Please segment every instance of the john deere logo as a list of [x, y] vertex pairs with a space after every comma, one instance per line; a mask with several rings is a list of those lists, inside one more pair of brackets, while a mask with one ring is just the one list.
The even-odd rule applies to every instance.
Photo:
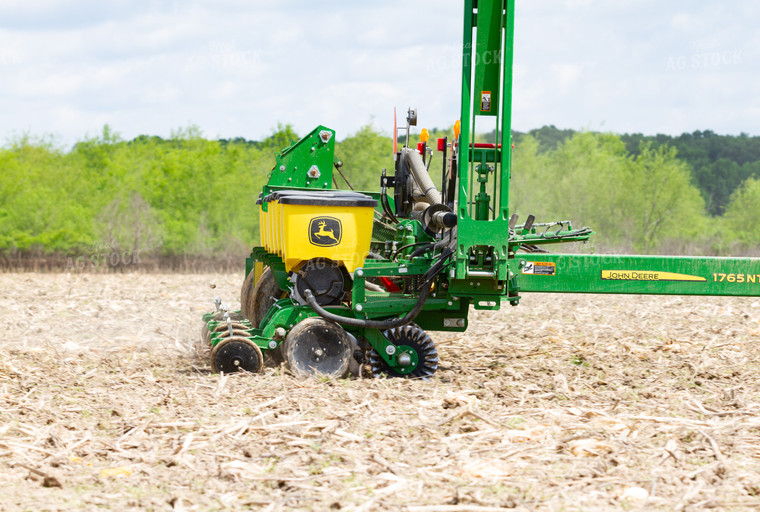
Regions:
[[332, 217], [317, 217], [311, 220], [309, 228], [309, 235], [311, 244], [322, 247], [331, 247], [336, 246], [340, 243], [342, 236], [342, 226], [340, 220]]

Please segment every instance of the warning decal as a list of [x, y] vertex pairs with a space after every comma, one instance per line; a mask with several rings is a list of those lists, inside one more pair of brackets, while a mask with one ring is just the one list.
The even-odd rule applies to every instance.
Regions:
[[527, 262], [522, 269], [521, 273], [529, 275], [539, 275], [552, 276], [556, 275], [556, 264], [553, 262]]
[[601, 276], [602, 280], [635, 281], [667, 281], [676, 282], [704, 282], [708, 280], [703, 277], [676, 273], [656, 271], [643, 271], [621, 270], [603, 270]]
[[481, 112], [491, 112], [491, 91], [482, 91], [481, 96]]

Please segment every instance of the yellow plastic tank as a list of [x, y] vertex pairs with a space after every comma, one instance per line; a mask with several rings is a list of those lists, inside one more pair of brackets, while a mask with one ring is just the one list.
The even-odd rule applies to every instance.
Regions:
[[283, 260], [287, 271], [291, 271], [302, 263], [314, 258], [326, 258], [342, 264], [350, 273], [363, 265], [370, 248], [374, 211], [378, 201], [361, 193], [345, 191], [321, 191], [285, 190], [274, 192], [262, 200], [267, 203], [267, 212], [262, 212], [262, 243], [268, 252], [279, 255]]
[[262, 193], [260, 194], [256, 202], [259, 208], [259, 220], [260, 238], [262, 246], [269, 252], [273, 252], [271, 250], [272, 245], [270, 241], [270, 231], [268, 223], [269, 221], [268, 216], [268, 212], [264, 210], [263, 204], [264, 202]]

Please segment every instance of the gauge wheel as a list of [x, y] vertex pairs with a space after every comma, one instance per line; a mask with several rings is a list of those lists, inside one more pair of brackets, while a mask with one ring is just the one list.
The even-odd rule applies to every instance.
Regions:
[[312, 317], [305, 320], [296, 325], [288, 334], [282, 344], [284, 357], [288, 368], [298, 378], [325, 376], [331, 378], [341, 378], [347, 375], [354, 348], [349, 334], [339, 325], [321, 318]]

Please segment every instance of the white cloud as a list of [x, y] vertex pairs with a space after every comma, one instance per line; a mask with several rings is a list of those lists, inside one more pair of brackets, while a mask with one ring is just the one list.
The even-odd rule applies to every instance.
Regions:
[[[0, 10], [0, 136], [26, 129], [39, 134], [54, 131], [70, 143], [88, 133], [98, 133], [105, 122], [129, 138], [142, 133], [168, 135], [173, 128], [194, 122], [211, 136], [261, 138], [280, 122], [290, 122], [303, 134], [318, 124], [328, 124], [344, 136], [373, 120], [389, 133], [393, 107], [417, 106], [424, 126], [448, 126], [458, 117], [460, 94], [461, 3], [455, 0], [371, 3], [330, 0], [325, 2], [210, 0], [128, 2], [84, 0], [4, 0]], [[535, 0], [518, 2], [514, 83], [514, 126], [524, 130], [551, 123], [564, 127], [604, 127], [615, 131], [676, 132], [706, 129], [733, 133], [756, 132], [758, 99], [754, 87], [760, 80], [760, 32], [756, 27], [760, 6], [751, 2], [620, 0]], [[710, 54], [717, 52], [722, 56], [718, 65]]]

